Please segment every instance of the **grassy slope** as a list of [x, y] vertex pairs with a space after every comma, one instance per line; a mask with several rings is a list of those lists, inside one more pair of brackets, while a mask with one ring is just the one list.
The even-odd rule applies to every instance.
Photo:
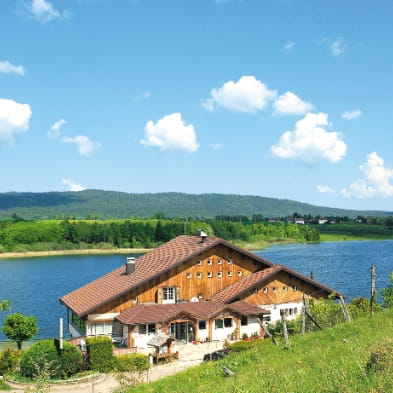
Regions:
[[[291, 337], [291, 346], [288, 350], [281, 344], [275, 346], [269, 342], [262, 346], [239, 354], [232, 354], [222, 361], [204, 364], [181, 373], [138, 388], [131, 392], [158, 392], [162, 393], [187, 392], [214, 393], [218, 392], [277, 393], [318, 393], [323, 392], [334, 393], [393, 392], [393, 378], [391, 374], [384, 376], [366, 373], [365, 367], [370, 357], [371, 350], [377, 342], [392, 336], [393, 310], [376, 314], [371, 318], [360, 319], [349, 324], [344, 324], [323, 331], [310, 334], [304, 337], [298, 336]], [[237, 374], [233, 377], [225, 377], [221, 368], [224, 364]]]

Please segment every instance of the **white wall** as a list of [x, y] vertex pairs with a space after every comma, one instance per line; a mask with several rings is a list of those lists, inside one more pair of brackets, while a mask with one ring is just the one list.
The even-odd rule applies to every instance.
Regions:
[[259, 334], [261, 328], [255, 317], [248, 317], [248, 325], [246, 326], [240, 326], [240, 339], [242, 338], [243, 334], [247, 334], [249, 338], [252, 334], [257, 333]]
[[270, 312], [271, 321], [269, 322], [273, 324], [281, 320], [281, 316], [280, 311], [287, 309], [293, 311], [286, 314], [286, 320], [293, 320], [297, 318], [302, 313], [303, 307], [303, 302], [288, 302], [290, 303], [275, 304], [269, 305], [265, 305], [259, 306], [264, 309]]

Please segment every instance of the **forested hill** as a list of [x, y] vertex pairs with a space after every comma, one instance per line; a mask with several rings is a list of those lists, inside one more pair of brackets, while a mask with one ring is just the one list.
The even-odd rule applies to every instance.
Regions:
[[251, 196], [224, 194], [198, 194], [172, 193], [156, 193], [134, 194], [118, 192], [95, 190], [86, 190], [78, 192], [17, 193], [13, 192], [0, 194], [0, 218], [9, 218], [16, 215], [26, 219], [61, 218], [67, 217], [84, 218], [92, 215], [101, 218], [122, 218], [139, 217], [143, 218], [161, 214], [167, 217], [178, 217], [209, 218], [219, 215], [233, 216], [242, 215], [250, 217], [255, 214], [260, 214], [266, 217], [278, 217], [289, 216], [296, 212], [301, 215], [340, 216], [355, 217], [359, 215], [367, 216], [369, 215], [380, 216], [385, 214], [379, 211], [359, 211], [321, 207], [285, 199], [278, 199], [255, 196]]

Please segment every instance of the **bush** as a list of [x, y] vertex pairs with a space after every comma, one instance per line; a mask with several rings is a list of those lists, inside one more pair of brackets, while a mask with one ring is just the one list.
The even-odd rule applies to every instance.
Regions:
[[113, 346], [112, 342], [110, 338], [106, 336], [101, 336], [97, 337], [91, 337], [86, 339], [88, 357], [90, 366], [92, 370], [103, 372], [107, 372], [112, 371], [115, 367], [115, 360], [113, 354]]
[[53, 339], [49, 339], [39, 341], [23, 353], [20, 365], [20, 371], [23, 376], [33, 378], [37, 373], [37, 371], [49, 365], [49, 371], [52, 378], [59, 378], [63, 379], [71, 376], [80, 371], [82, 364], [82, 354], [78, 348], [65, 341], [63, 343], [63, 350], [58, 350]]
[[11, 373], [16, 370], [20, 360], [21, 354], [19, 351], [13, 351], [9, 349], [8, 349], [1, 353], [0, 354], [0, 375], [3, 375], [7, 373]]
[[261, 339], [254, 339], [250, 341], [239, 341], [228, 345], [227, 350], [231, 352], [241, 352], [252, 349], [253, 348], [258, 347], [265, 344], [269, 342], [269, 340]]
[[130, 354], [122, 356], [115, 357], [115, 367], [117, 371], [124, 372], [140, 372], [149, 369], [150, 365], [148, 356], [141, 354]]

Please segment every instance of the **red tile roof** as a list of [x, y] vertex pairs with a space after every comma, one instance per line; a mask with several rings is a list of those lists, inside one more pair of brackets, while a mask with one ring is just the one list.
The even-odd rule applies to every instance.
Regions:
[[177, 266], [182, 264], [194, 257], [218, 245], [222, 245], [246, 255], [250, 257], [261, 264], [261, 268], [273, 266], [273, 263], [238, 247], [220, 238], [214, 237], [209, 237], [202, 243], [200, 236], [187, 236], [179, 236], [157, 248], [138, 258], [135, 265], [135, 273], [128, 275], [125, 274], [125, 263], [124, 265], [88, 284], [60, 298], [60, 302], [64, 304], [79, 316], [83, 316], [93, 312], [95, 309], [112, 301], [158, 276], [163, 274]]
[[324, 285], [304, 275], [285, 266], [277, 264], [249, 275], [237, 282], [226, 288], [212, 297], [211, 301], [219, 301], [227, 303], [234, 301], [264, 282], [268, 280], [278, 273], [282, 271], [286, 272], [291, 275], [296, 277], [305, 282], [316, 287], [317, 289], [314, 294], [318, 292], [325, 292], [329, 294], [335, 293], [337, 297], [343, 295]]
[[226, 310], [246, 316], [253, 315], [260, 315], [270, 313], [259, 307], [250, 304], [244, 301], [240, 301], [227, 305], [220, 302], [204, 301], [202, 302], [166, 304], [139, 304], [126, 310], [118, 315], [115, 319], [124, 324], [129, 325], [151, 323], [164, 323], [177, 318], [184, 314], [200, 320], [204, 320], [209, 319]]

